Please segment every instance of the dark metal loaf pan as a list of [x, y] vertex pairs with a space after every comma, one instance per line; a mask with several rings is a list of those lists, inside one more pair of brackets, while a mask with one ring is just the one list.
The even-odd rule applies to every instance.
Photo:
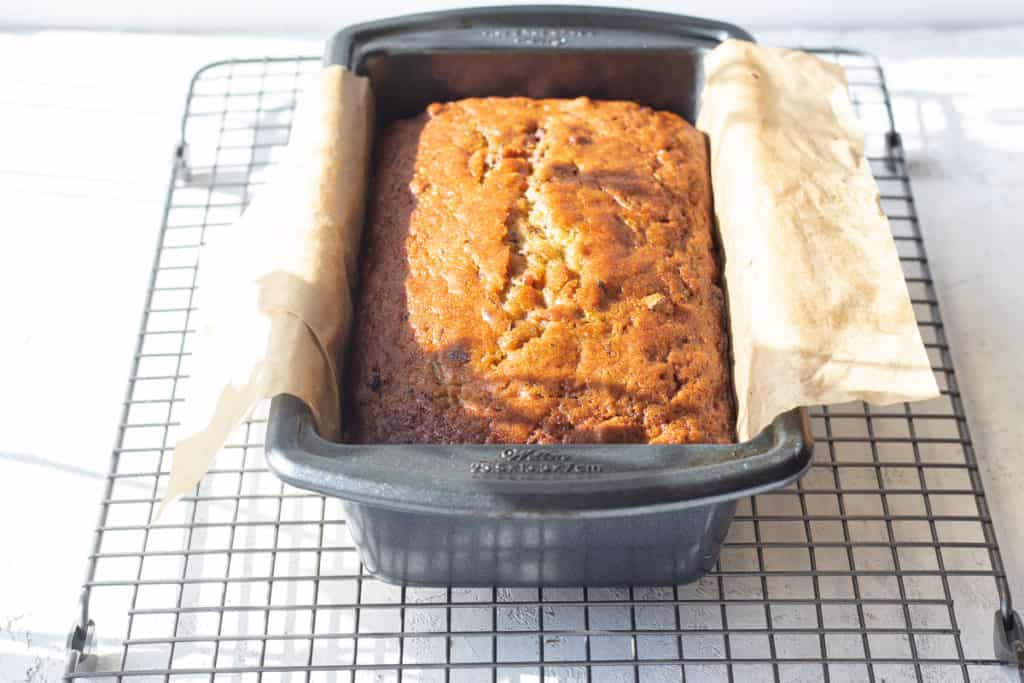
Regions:
[[[788, 484], [807, 470], [812, 448], [804, 410], [786, 412], [752, 441], [734, 445], [583, 445], [538, 447], [517, 445], [354, 445], [326, 442], [315, 433], [309, 408], [292, 396], [279, 396], [272, 401], [266, 443], [268, 465], [287, 483], [342, 499], [352, 536], [369, 573], [391, 582], [436, 585], [672, 585], [695, 580], [713, 567], [739, 499]], [[745, 31], [727, 24], [666, 14], [568, 6], [475, 9], [417, 15], [353, 26], [338, 33], [328, 44], [325, 63], [340, 64], [372, 79], [379, 125], [421, 112], [429, 102], [472, 96], [511, 95], [629, 99], [695, 120], [702, 81], [702, 56], [726, 37], [751, 38]]]

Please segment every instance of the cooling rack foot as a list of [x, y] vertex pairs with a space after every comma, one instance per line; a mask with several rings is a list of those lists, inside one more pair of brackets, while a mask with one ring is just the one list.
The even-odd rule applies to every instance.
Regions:
[[174, 162], [178, 169], [178, 171], [185, 183], [190, 183], [192, 178], [191, 169], [189, 163], [189, 148], [187, 143], [181, 142], [176, 146], [174, 156]]
[[89, 655], [93, 645], [95, 629], [95, 624], [91, 619], [85, 625], [75, 624], [69, 633], [67, 640], [67, 649], [65, 673], [69, 674], [76, 671], [82, 659]]
[[1012, 611], [1007, 617], [1001, 610], [997, 610], [994, 617], [995, 647], [995, 658], [1010, 665], [1024, 666], [1024, 624], [1018, 612]]
[[886, 134], [885, 140], [887, 153], [885, 161], [887, 169], [892, 173], [898, 172], [898, 168], [897, 159], [902, 159], [903, 151], [901, 135], [896, 131], [891, 131]]

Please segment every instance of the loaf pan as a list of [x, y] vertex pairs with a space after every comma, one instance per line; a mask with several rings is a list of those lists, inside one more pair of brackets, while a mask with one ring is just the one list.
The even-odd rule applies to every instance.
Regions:
[[[711, 571], [740, 499], [792, 483], [808, 468], [812, 447], [805, 410], [784, 413], [752, 441], [730, 445], [359, 445], [327, 442], [316, 434], [309, 408], [294, 396], [282, 395], [272, 400], [266, 442], [267, 464], [286, 483], [342, 499], [351, 535], [368, 572], [388, 582], [422, 585], [585, 586], [682, 584]], [[378, 126], [422, 111], [429, 103], [472, 96], [513, 95], [633, 100], [696, 121], [703, 55], [727, 37], [751, 39], [745, 31], [728, 24], [674, 15], [603, 8], [521, 6], [421, 14], [357, 25], [340, 31], [328, 43], [324, 62], [344, 66], [372, 80]]]

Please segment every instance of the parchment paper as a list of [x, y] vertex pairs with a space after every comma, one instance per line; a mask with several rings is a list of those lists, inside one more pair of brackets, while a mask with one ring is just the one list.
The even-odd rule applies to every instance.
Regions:
[[706, 82], [697, 126], [709, 136], [715, 211], [725, 256], [725, 274], [734, 356], [733, 374], [738, 406], [738, 438], [750, 439], [779, 414], [795, 407], [860, 400], [881, 404], [932, 398], [939, 393], [918, 329], [889, 225], [880, 205], [879, 191], [864, 155], [864, 138], [848, 95], [844, 71], [809, 54], [729, 40], [705, 57]]
[[311, 406], [319, 434], [334, 439], [340, 431], [340, 365], [352, 318], [351, 292], [355, 284], [372, 126], [372, 98], [368, 80], [335, 65], [320, 71], [301, 96], [294, 116], [291, 139], [275, 174], [234, 227], [204, 247], [201, 257], [197, 335], [189, 396], [162, 509], [170, 501], [193, 490], [232, 431], [261, 399], [287, 392]]
[[[745, 441], [780, 413], [798, 406], [862, 399], [881, 403], [928, 398], [939, 393], [918, 331], [888, 224], [880, 209], [878, 190], [863, 155], [863, 141], [848, 97], [842, 69], [805, 54], [729, 40], [705, 58], [707, 82], [698, 126], [709, 135], [715, 208], [723, 243], [739, 412], [738, 436]], [[311, 406], [320, 435], [331, 440], [339, 435], [341, 363], [350, 326], [372, 127], [372, 99], [368, 81], [334, 65], [321, 72], [300, 99], [288, 148], [277, 172], [236, 225], [202, 251], [198, 332], [186, 415], [174, 454], [164, 505], [193, 489], [234, 429], [261, 399], [283, 393], [293, 394]]]

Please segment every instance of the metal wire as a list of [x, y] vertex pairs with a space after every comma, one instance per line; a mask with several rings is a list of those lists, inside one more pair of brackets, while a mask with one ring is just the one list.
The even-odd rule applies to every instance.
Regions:
[[283, 486], [262, 464], [263, 418], [253, 418], [234, 434], [204, 482], [156, 524], [149, 523], [168, 476], [168, 458], [188, 389], [193, 314], [200, 305], [199, 246], [239, 216], [287, 139], [299, 80], [318, 68], [313, 58], [230, 61], [206, 66], [193, 80], [182, 128], [183, 142], [167, 202], [138, 343], [86, 578], [73, 648], [81, 650], [90, 618], [103, 642], [120, 644], [70, 659], [67, 679], [444, 682], [790, 680], [1019, 680], [1017, 672], [993, 659], [991, 614], [999, 608], [1010, 614], [1009, 593], [938, 307], [883, 73], [874, 57], [829, 49], [818, 53], [847, 67], [852, 98], [868, 133], [868, 149], [942, 396], [932, 401], [881, 408], [855, 403], [810, 411], [818, 447], [810, 473], [794, 486], [741, 503], [716, 568], [693, 585], [626, 589], [401, 588], [385, 585], [364, 573], [337, 501]]

